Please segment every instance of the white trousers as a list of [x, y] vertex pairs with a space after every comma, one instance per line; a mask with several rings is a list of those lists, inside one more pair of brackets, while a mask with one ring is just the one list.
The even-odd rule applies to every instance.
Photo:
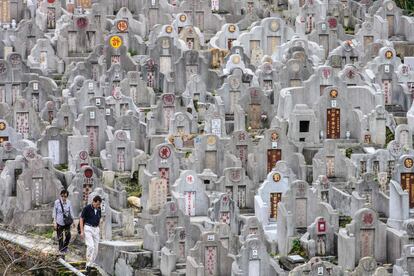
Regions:
[[100, 236], [99, 231], [99, 227], [93, 227], [86, 225], [84, 227], [85, 243], [87, 248], [86, 249], [86, 262], [87, 260], [86, 266], [92, 266], [95, 262], [98, 252], [98, 248]]

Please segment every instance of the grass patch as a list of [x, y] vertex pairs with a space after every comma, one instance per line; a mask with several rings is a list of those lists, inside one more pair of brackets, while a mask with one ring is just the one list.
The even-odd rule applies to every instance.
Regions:
[[299, 255], [304, 258], [307, 258], [307, 254], [304, 248], [302, 247], [299, 239], [294, 239], [292, 243], [292, 248], [289, 253], [289, 255]]
[[386, 128], [386, 142], [384, 146], [384, 148], [387, 148], [388, 144], [395, 139], [395, 136], [393, 132], [392, 134], [392, 132], [387, 126]]
[[351, 158], [352, 152], [353, 154], [353, 149], [351, 148], [347, 148], [345, 151], [345, 155], [347, 158]]
[[68, 164], [58, 164], [60, 165], [56, 165], [55, 168], [60, 171], [68, 171]]
[[343, 216], [341, 217], [340, 217], [339, 221], [339, 225], [341, 228], [345, 228], [347, 224], [351, 223], [352, 219], [352, 217], [348, 216]]
[[131, 196], [141, 197], [142, 195], [142, 185], [140, 185], [139, 180], [137, 174], [134, 173], [134, 177], [132, 178], [125, 178], [119, 179], [120, 182], [125, 185], [125, 190], [127, 193], [128, 197]]

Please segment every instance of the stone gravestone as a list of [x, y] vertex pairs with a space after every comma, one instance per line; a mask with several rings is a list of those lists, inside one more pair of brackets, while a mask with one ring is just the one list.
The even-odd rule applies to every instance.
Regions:
[[200, 179], [194, 171], [182, 171], [179, 177], [171, 188], [172, 190], [172, 195], [179, 207], [186, 215], [193, 216], [206, 216], [209, 204], [209, 200], [205, 191], [205, 185]]
[[[378, 216], [376, 212], [368, 208], [364, 208], [357, 211], [352, 222], [346, 226], [346, 229], [340, 229], [338, 237], [338, 264], [345, 268], [353, 269], [361, 258], [368, 256], [373, 256], [377, 262], [384, 262], [386, 257], [386, 251], [384, 241], [386, 239], [385, 224], [378, 220]], [[351, 250], [344, 251], [342, 250], [346, 247]]]

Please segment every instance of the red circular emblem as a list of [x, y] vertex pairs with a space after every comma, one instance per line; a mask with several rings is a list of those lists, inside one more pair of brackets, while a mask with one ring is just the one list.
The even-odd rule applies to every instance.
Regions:
[[171, 152], [170, 148], [166, 146], [162, 146], [159, 150], [159, 156], [163, 159], [168, 159], [170, 157], [171, 153]]
[[82, 160], [86, 160], [88, 156], [88, 155], [87, 151], [81, 151], [79, 154], [79, 158]]
[[93, 172], [92, 169], [88, 168], [86, 170], [85, 168], [84, 175], [86, 178], [91, 178], [93, 176]]
[[329, 18], [328, 21], [329, 28], [336, 28], [337, 26], [337, 22], [336, 18]]
[[118, 20], [117, 27], [118, 31], [121, 32], [126, 32], [128, 29], [128, 21], [126, 20], [120, 20], [119, 22]]
[[175, 101], [175, 96], [172, 94], [165, 94], [163, 97], [163, 103], [166, 105], [173, 105]]
[[55, 1], [56, 0], [48, 0], [48, 3], [53, 4]]
[[78, 28], [82, 29], [87, 27], [88, 23], [88, 20], [86, 18], [82, 17], [80, 18], [78, 18], [76, 22]]
[[374, 218], [372, 213], [368, 212], [367, 212], [363, 214], [363, 220], [362, 218], [363, 223], [367, 225], [371, 225], [373, 222]]

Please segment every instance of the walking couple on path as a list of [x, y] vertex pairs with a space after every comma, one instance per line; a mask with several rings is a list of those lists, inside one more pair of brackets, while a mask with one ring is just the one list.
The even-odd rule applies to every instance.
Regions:
[[[88, 275], [90, 274], [91, 268], [94, 264], [98, 252], [98, 248], [100, 233], [99, 225], [101, 217], [101, 208], [102, 198], [99, 196], [95, 196], [92, 201], [92, 203], [85, 206], [82, 211], [79, 222], [78, 231], [81, 238], [85, 240], [86, 247], [86, 270]], [[59, 252], [65, 255], [68, 251], [68, 247], [71, 237], [70, 229], [73, 222], [73, 212], [71, 203], [68, 199], [69, 193], [67, 190], [62, 190], [60, 194], [60, 198], [55, 201], [53, 213], [54, 223], [54, 227], [57, 233], [57, 237], [59, 242]]]

